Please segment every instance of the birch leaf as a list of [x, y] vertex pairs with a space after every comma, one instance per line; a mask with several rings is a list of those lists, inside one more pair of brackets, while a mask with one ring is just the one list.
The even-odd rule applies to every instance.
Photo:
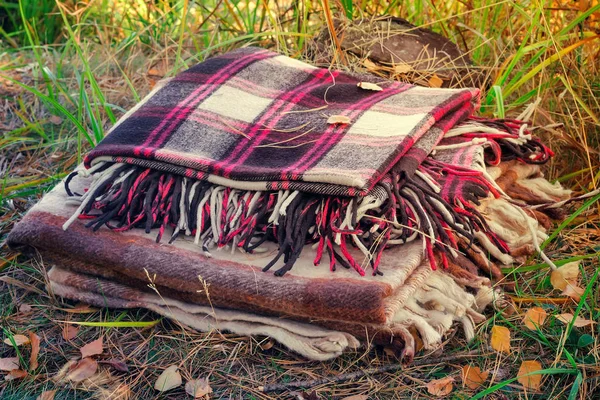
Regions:
[[[585, 319], [578, 316], [574, 321], [573, 325], [576, 327], [585, 327], [590, 326], [597, 323], [594, 321], [589, 319]], [[565, 313], [555, 316], [558, 320], [566, 325], [570, 324], [573, 320], [574, 319], [574, 315], [570, 313]]]
[[66, 377], [69, 380], [73, 382], [80, 382], [94, 375], [98, 368], [98, 363], [94, 360], [90, 358], [84, 358], [81, 360], [70, 369]]
[[83, 359], [84, 358], [89, 357], [94, 355], [98, 355], [103, 353], [103, 339], [101, 336], [100, 338], [89, 343], [83, 346], [80, 350]]
[[6, 381], [11, 381], [17, 379], [21, 379], [27, 376], [28, 375], [27, 371], [26, 371], [19, 369], [16, 369], [12, 370], [4, 377]]
[[29, 332], [29, 339], [31, 343], [30, 367], [31, 371], [37, 369], [39, 365], [38, 360], [39, 353], [40, 349], [40, 339], [38, 335], [32, 332]]
[[377, 91], [381, 91], [384, 89], [382, 88], [376, 84], [368, 82], [360, 82], [356, 85], [360, 88], [366, 90]]
[[77, 335], [79, 331], [80, 328], [78, 326], [70, 324], [65, 324], [63, 328], [62, 335], [62, 337], [66, 340], [70, 340], [74, 339]]
[[447, 395], [453, 391], [453, 386], [454, 378], [450, 376], [428, 382], [426, 386], [428, 393], [440, 397], [448, 396]]
[[479, 388], [487, 379], [489, 375], [489, 371], [481, 371], [479, 367], [476, 366], [464, 365], [461, 371], [461, 375], [463, 383], [463, 386], [466, 386], [470, 389], [475, 390]]
[[[15, 341], [16, 346], [19, 346], [27, 344], [31, 341], [29, 339], [26, 335], [16, 334], [18, 335], [13, 335], [14, 343]], [[6, 338], [5, 340], [4, 338], [4, 343], [10, 346], [13, 346], [12, 342], [10, 338]]]
[[554, 288], [555, 289], [563, 291], [567, 286], [570, 283], [576, 282], [578, 278], [579, 274], [579, 268], [580, 262], [576, 261], [565, 264], [556, 270], [552, 272], [550, 277], [551, 283]]
[[154, 388], [160, 392], [164, 392], [180, 386], [182, 384], [182, 380], [181, 376], [178, 371], [178, 367], [175, 365], [171, 365], [163, 371], [163, 372], [158, 378], [155, 383]]
[[196, 379], [187, 382], [185, 386], [185, 391], [190, 395], [195, 398], [200, 398], [212, 393], [212, 388], [211, 388], [207, 379]]
[[428, 82], [430, 87], [433, 88], [438, 88], [442, 87], [443, 83], [443, 79], [439, 78], [435, 73], [429, 80]]
[[568, 282], [565, 288], [561, 294], [563, 295], [571, 298], [578, 302], [583, 294], [585, 290], [585, 289], [580, 287], [575, 284], [569, 283]]
[[527, 328], [531, 330], [535, 330], [543, 325], [547, 317], [547, 312], [543, 308], [539, 307], [531, 307], [526, 313], [523, 320], [524, 324]]
[[333, 115], [328, 118], [327, 123], [330, 124], [348, 124], [352, 121], [349, 117], [342, 115]]
[[510, 345], [511, 335], [509, 329], [505, 327], [501, 326], [493, 326], [491, 330], [491, 347], [498, 352], [503, 352], [509, 355], [510, 351]]
[[10, 357], [8, 358], [0, 358], [0, 370], [3, 371], [11, 371], [15, 369], [19, 369], [19, 359], [16, 357]]
[[538, 390], [540, 388], [542, 375], [538, 374], [539, 375], [522, 376], [530, 373], [541, 370], [542, 368], [541, 364], [537, 361], [533, 360], [523, 361], [519, 369], [517, 377], [518, 382], [522, 384], [525, 388], [534, 390]]
[[36, 400], [54, 400], [56, 392], [55, 390], [48, 390], [50, 391], [45, 391], [40, 394], [37, 398]]

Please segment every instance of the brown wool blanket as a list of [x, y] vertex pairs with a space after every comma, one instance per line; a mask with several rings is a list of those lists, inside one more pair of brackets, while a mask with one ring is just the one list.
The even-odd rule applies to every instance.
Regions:
[[[200, 330], [222, 329], [245, 335], [266, 334], [310, 359], [329, 359], [361, 341], [396, 346], [408, 360], [414, 354], [416, 334], [428, 349], [436, 347], [456, 322], [468, 340], [474, 336], [474, 324], [485, 320], [482, 310], [496, 297], [490, 280], [503, 278], [496, 263], [511, 264], [534, 250], [557, 212], [547, 204], [569, 198], [569, 192], [544, 180], [539, 167], [552, 153], [527, 131], [527, 126], [519, 121], [479, 119], [470, 115], [478, 102], [477, 90], [426, 89], [390, 82], [373, 84], [373, 78], [319, 69], [264, 50], [247, 47], [206, 61], [159, 86], [135, 108], [126, 114], [73, 174], [44, 197], [11, 232], [8, 244], [22, 250], [34, 248], [50, 267], [48, 287], [60, 296], [109, 307], [144, 307]], [[330, 117], [347, 117], [343, 123], [331, 123]], [[318, 265], [326, 254], [329, 268]], [[275, 274], [266, 271], [277, 264]]]

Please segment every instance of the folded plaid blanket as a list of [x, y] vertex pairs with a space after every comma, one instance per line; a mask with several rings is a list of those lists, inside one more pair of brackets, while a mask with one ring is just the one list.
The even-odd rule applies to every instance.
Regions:
[[[470, 116], [479, 99], [477, 90], [424, 89], [393, 82], [373, 82], [375, 78], [319, 69], [262, 49], [245, 48], [211, 59], [162, 84], [120, 120], [105, 139], [86, 156], [85, 163], [43, 198], [9, 234], [9, 245], [23, 250], [33, 247], [54, 268], [49, 274], [50, 288], [65, 297], [113, 307], [145, 307], [202, 330], [215, 326], [242, 334], [267, 334], [308, 358], [327, 359], [356, 344], [354, 338], [395, 346], [409, 359], [417, 349], [416, 336], [427, 349], [437, 347], [454, 322], [461, 323], [466, 339], [474, 337], [474, 323], [483, 321], [482, 309], [494, 299], [490, 278], [503, 278], [496, 262], [510, 264], [531, 253], [558, 211], [546, 204], [568, 198], [569, 192], [544, 180], [538, 167], [553, 154], [518, 121], [482, 119]], [[326, 252], [330, 269], [317, 267]], [[296, 336], [290, 334], [297, 322], [303, 324]], [[157, 290], [167, 303], [162, 305], [154, 296]], [[170, 236], [169, 244], [158, 243], [165, 234]], [[281, 264], [274, 274], [262, 272]], [[315, 325], [314, 335], [301, 333]]]
[[[470, 245], [478, 234], [504, 254], [508, 252], [506, 245], [490, 230], [483, 219], [473, 218], [469, 202], [498, 193], [481, 172], [454, 168], [443, 162], [424, 159], [445, 136], [452, 147], [489, 142], [488, 164], [514, 158], [529, 163], [542, 163], [551, 153], [515, 121], [493, 121], [469, 118], [478, 104], [478, 89], [429, 89], [396, 82], [373, 84], [374, 76], [358, 76], [317, 68], [263, 49], [245, 48], [212, 58], [182, 73], [160, 87], [124, 117], [84, 161], [87, 169], [75, 172], [67, 181], [67, 192], [82, 201], [65, 229], [77, 218], [90, 218], [88, 225], [96, 230], [105, 225], [117, 231], [158, 228], [157, 242], [168, 227], [173, 227], [171, 242], [181, 234], [192, 235], [205, 252], [230, 245], [251, 254], [266, 241], [277, 241], [279, 252], [264, 266], [266, 271], [284, 258], [276, 274], [282, 275], [289, 271], [299, 258], [306, 244], [316, 244], [315, 266], [327, 252], [331, 271], [338, 264], [364, 274], [368, 264], [376, 274], [384, 248], [417, 239], [423, 240], [434, 269], [433, 248], [440, 252], [445, 266], [451, 249], [458, 249], [455, 233]], [[85, 194], [79, 196], [68, 187], [73, 175], [92, 175], [95, 179]], [[362, 254], [353, 257], [349, 247], [357, 247]], [[440, 190], [440, 183], [453, 188]]]

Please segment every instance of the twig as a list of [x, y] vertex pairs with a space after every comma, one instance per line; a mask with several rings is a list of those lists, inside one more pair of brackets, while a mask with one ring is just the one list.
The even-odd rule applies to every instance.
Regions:
[[390, 364], [375, 368], [371, 368], [350, 373], [342, 374], [327, 378], [323, 378], [311, 380], [297, 381], [283, 383], [269, 384], [258, 388], [259, 391], [266, 393], [283, 391], [301, 388], [308, 389], [317, 386], [327, 384], [343, 382], [377, 374], [396, 371], [406, 367], [415, 367], [432, 364], [437, 364], [448, 363], [463, 358], [479, 356], [480, 351], [470, 351], [470, 352], [443, 357], [435, 358], [426, 358], [415, 361], [407, 366], [400, 363]]

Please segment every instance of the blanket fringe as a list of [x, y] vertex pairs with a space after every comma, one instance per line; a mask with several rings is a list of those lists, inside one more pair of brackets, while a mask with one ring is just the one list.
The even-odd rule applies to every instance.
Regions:
[[[194, 237], [194, 241], [209, 256], [214, 248], [239, 249], [246, 253], [260, 252], [266, 240], [278, 243], [278, 252], [264, 268], [267, 272], [281, 260], [284, 264], [273, 272], [280, 276], [289, 271], [300, 256], [306, 244], [316, 248], [315, 265], [319, 265], [325, 252], [329, 258], [329, 266], [332, 271], [339, 265], [356, 270], [361, 276], [370, 264], [373, 275], [381, 273], [378, 268], [384, 248], [420, 239], [433, 269], [437, 268], [436, 258], [447, 269], [450, 261], [456, 262], [460, 249], [469, 251], [472, 246], [482, 247], [503, 263], [512, 263], [509, 244], [523, 244], [495, 222], [488, 222], [477, 208], [490, 195], [496, 199], [506, 195], [485, 170], [485, 164], [472, 170], [428, 157], [411, 176], [393, 170], [364, 197], [340, 197], [302, 192], [296, 190], [262, 191], [239, 190], [131, 164], [108, 161], [97, 162], [91, 169], [73, 172], [65, 181], [66, 191], [80, 206], [62, 228], [67, 229], [77, 218], [89, 220], [86, 225], [96, 231], [105, 225], [116, 232], [141, 227], [148, 233], [154, 229], [158, 230], [156, 241], [160, 243], [168, 227], [173, 230], [168, 242], [173, 242], [181, 234]], [[552, 153], [526, 131], [526, 125], [515, 121], [496, 121], [473, 118], [446, 133], [445, 140], [451, 142], [459, 137], [488, 141], [485, 163], [493, 166], [502, 160], [516, 160], [532, 164], [544, 163]], [[92, 183], [82, 196], [69, 189], [75, 175], [92, 176]], [[444, 183], [453, 180], [460, 183], [460, 189], [448, 191]], [[487, 202], [487, 210], [498, 209], [503, 204]], [[514, 221], [522, 217], [513, 213]]]

